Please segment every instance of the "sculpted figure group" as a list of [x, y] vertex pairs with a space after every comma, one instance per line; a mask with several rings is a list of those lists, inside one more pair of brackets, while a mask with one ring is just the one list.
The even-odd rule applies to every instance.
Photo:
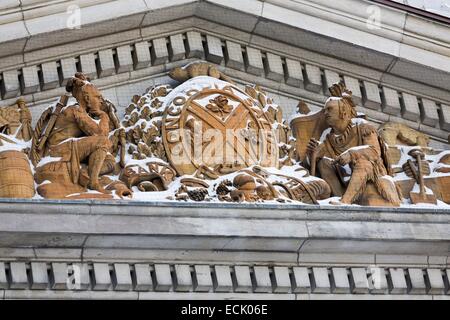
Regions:
[[[437, 199], [450, 203], [450, 155], [428, 147], [429, 137], [400, 124], [386, 122], [378, 129], [357, 113], [351, 94], [342, 82], [329, 87], [330, 95], [322, 110], [313, 113], [304, 101], [299, 103], [299, 116], [288, 123], [283, 117], [280, 107], [273, 102], [259, 86], [251, 86], [241, 89], [215, 67], [207, 63], [197, 62], [171, 71], [169, 75], [180, 83], [175, 91], [170, 85], [162, 85], [151, 88], [142, 96], [134, 96], [121, 122], [117, 116], [115, 107], [83, 73], [77, 73], [67, 82], [66, 92], [55, 105], [42, 113], [33, 131], [30, 112], [22, 99], [16, 105], [0, 110], [0, 143], [7, 145], [23, 145], [22, 151], [5, 149], [0, 152], [0, 167], [18, 163], [8, 176], [0, 177], [0, 197], [33, 197], [36, 191], [43, 198], [93, 199], [133, 198], [139, 194], [161, 192], [161, 197], [176, 200], [210, 201], [215, 199], [228, 202], [259, 201], [300, 202], [314, 204], [329, 198], [328, 203], [336, 205], [400, 206], [407, 198], [412, 203], [437, 203]], [[402, 173], [407, 177], [402, 180], [394, 179], [394, 175]], [[404, 152], [408, 152], [408, 161], [402, 164]], [[199, 140], [202, 147], [200, 153], [195, 149]], [[16, 179], [19, 183], [1, 183]]]

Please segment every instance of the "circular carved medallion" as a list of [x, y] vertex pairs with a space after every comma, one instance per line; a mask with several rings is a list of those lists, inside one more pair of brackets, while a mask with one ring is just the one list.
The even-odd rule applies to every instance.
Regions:
[[223, 81], [208, 77], [197, 77], [182, 84], [170, 93], [165, 102], [165, 109], [162, 121], [162, 132], [164, 145], [168, 159], [179, 175], [195, 173], [199, 169], [213, 170], [218, 174], [256, 165], [276, 167], [278, 162], [278, 150], [276, 136], [270, 122], [264, 113], [257, 101], [235, 86]]

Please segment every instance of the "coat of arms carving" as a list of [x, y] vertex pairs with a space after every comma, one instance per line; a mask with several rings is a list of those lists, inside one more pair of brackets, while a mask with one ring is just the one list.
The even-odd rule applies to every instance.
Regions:
[[194, 82], [188, 81], [179, 86], [166, 97], [162, 122], [162, 136], [168, 159], [179, 175], [192, 174], [205, 167], [214, 170], [228, 167], [243, 168], [258, 164], [263, 166], [278, 167], [278, 149], [274, 131], [270, 122], [259, 103], [245, 92], [236, 86], [220, 80], [206, 77], [197, 77]]

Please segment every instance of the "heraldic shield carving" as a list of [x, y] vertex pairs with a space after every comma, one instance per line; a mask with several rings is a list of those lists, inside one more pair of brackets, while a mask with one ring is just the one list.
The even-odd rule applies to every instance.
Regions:
[[190, 80], [185, 82], [172, 91], [165, 100], [164, 113], [162, 121], [162, 134], [164, 146], [169, 162], [179, 175], [192, 174], [200, 170], [211, 170], [215, 172], [222, 172], [224, 168], [236, 170], [254, 165], [260, 165], [266, 167], [278, 167], [278, 151], [276, 133], [261, 104], [238, 87], [229, 83], [209, 77], [196, 77], [194, 81]]

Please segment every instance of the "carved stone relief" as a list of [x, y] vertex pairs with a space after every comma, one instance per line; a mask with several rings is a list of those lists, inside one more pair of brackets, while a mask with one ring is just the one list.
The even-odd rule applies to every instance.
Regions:
[[203, 62], [194, 62], [182, 68], [175, 68], [168, 74], [180, 83], [173, 87], [167, 84], [151, 87], [142, 95], [133, 96], [122, 120], [117, 117], [116, 107], [108, 101], [86, 75], [77, 72], [67, 84], [65, 95], [41, 114], [34, 130], [31, 126], [31, 115], [24, 101], [19, 99], [15, 105], [0, 110], [0, 166], [9, 170], [0, 170], [0, 197], [79, 199], [110, 199], [127, 198], [139, 200], [303, 203], [308, 204], [394, 206], [424, 203], [439, 204], [450, 200], [450, 151], [429, 148], [429, 136], [398, 123], [387, 122], [377, 128], [356, 112], [351, 93], [342, 82], [329, 87], [331, 95], [320, 112], [312, 112], [306, 103], [299, 101], [297, 116], [289, 122], [284, 118], [280, 107], [257, 85], [239, 86], [213, 65]]

